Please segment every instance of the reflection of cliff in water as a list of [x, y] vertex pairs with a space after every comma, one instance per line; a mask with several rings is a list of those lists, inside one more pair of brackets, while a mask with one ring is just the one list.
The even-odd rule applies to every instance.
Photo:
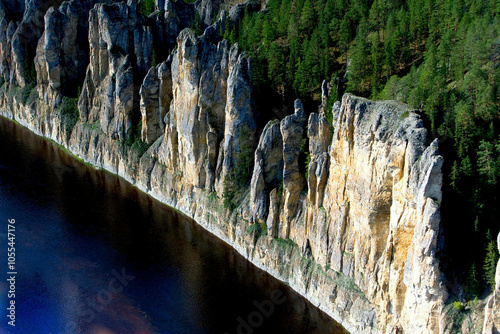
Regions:
[[[15, 217], [19, 227], [17, 260], [19, 265], [18, 288], [21, 293], [16, 299], [19, 330], [24, 333], [93, 333], [99, 334], [156, 333], [230, 333], [236, 332], [238, 316], [245, 317], [256, 309], [252, 302], [270, 299], [269, 295], [275, 288], [285, 292], [287, 303], [276, 308], [274, 313], [254, 333], [330, 333], [338, 327], [333, 321], [288, 287], [256, 268], [220, 240], [204, 230], [190, 219], [146, 195], [121, 178], [78, 162], [53, 144], [2, 118], [0, 124], [0, 220]], [[0, 291], [5, 289], [5, 282], [0, 282]]]

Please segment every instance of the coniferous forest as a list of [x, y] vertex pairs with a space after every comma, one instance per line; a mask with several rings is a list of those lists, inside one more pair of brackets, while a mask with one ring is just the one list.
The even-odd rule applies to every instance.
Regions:
[[269, 0], [264, 11], [244, 14], [243, 20], [220, 34], [251, 54], [253, 69], [253, 84], [258, 95], [269, 97], [269, 90], [275, 95], [265, 103], [287, 106], [297, 97], [302, 99], [310, 106], [319, 105], [322, 81], [327, 80], [333, 87], [326, 111], [326, 118], [332, 121], [331, 106], [346, 92], [374, 99], [393, 99], [406, 102], [420, 113], [429, 132], [429, 141], [439, 137], [440, 153], [445, 157], [442, 212], [442, 241], [440, 258], [443, 271], [449, 279], [451, 289], [461, 286], [467, 299], [474, 299], [493, 287], [498, 254], [496, 243], [500, 220], [500, 91], [499, 87], [500, 77], [500, 0]]

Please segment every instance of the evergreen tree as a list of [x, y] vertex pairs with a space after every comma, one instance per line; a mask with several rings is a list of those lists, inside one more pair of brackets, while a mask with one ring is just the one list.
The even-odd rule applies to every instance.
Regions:
[[273, 84], [278, 87], [284, 84], [285, 76], [285, 61], [283, 51], [280, 46], [276, 43], [272, 43], [269, 50], [269, 54], [268, 58], [269, 60], [268, 75]]
[[368, 65], [366, 61], [367, 55], [366, 51], [368, 46], [365, 38], [366, 34], [366, 26], [364, 20], [359, 26], [354, 46], [351, 51], [351, 62], [348, 68], [348, 80], [347, 89], [352, 92], [358, 92], [362, 91], [365, 77], [368, 73], [367, 74]]
[[465, 278], [464, 288], [464, 292], [465, 292], [468, 298], [472, 299], [479, 296], [481, 292], [481, 287], [479, 281], [479, 276], [477, 271], [475, 267], [475, 263], [472, 263], [472, 264]]
[[316, 23], [316, 14], [314, 10], [313, 6], [310, 0], [305, 0], [304, 5], [302, 9], [300, 20], [300, 27], [301, 31], [308, 35], [311, 34], [315, 27]]
[[498, 174], [496, 160], [494, 155], [495, 153], [493, 143], [485, 140], [481, 140], [477, 154], [478, 158], [477, 162], [478, 166], [478, 171], [486, 183], [491, 186], [495, 185], [497, 180], [496, 179]]
[[347, 18], [344, 18], [341, 23], [340, 26], [339, 34], [339, 38], [341, 53], [345, 55], [346, 58], [347, 56], [347, 52], [351, 39], [351, 35], [350, 26], [348, 21]]

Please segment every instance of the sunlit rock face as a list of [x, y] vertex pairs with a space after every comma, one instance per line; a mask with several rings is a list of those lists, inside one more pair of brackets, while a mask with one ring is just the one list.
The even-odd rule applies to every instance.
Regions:
[[[288, 116], [259, 124], [252, 88], [252, 59], [235, 45], [222, 40], [219, 33], [227, 14], [222, 11], [217, 21], [199, 36], [186, 27], [194, 20], [196, 9], [206, 26], [213, 22], [217, 2], [200, 1], [195, 5], [158, 0], [156, 12], [147, 17], [139, 13], [135, 1], [101, 3], [74, 0], [45, 6], [36, 1], [0, 1], [0, 74], [6, 81], [22, 85], [26, 83], [26, 74], [19, 68], [25, 48], [16, 47], [16, 38], [27, 32], [27, 25], [33, 23], [34, 41], [27, 50], [35, 51], [36, 97], [25, 103], [6, 93], [0, 94], [0, 112], [39, 133], [55, 140], [86, 161], [120, 175], [150, 194], [196, 219], [200, 224], [233, 246], [249, 260], [285, 281], [353, 332], [370, 333], [437, 333], [443, 329], [442, 312], [447, 293], [443, 285], [436, 254], [439, 229], [443, 158], [439, 155], [437, 141], [426, 145], [427, 135], [420, 117], [406, 105], [392, 101], [374, 102], [347, 94], [332, 107], [333, 125], [327, 122], [325, 102], [319, 110], [306, 110], [298, 99]], [[484, 333], [494, 333], [498, 328], [498, 288], [487, 304]], [[233, 208], [223, 207], [227, 185], [234, 183], [241, 172], [248, 173], [248, 186], [238, 191]], [[76, 123], [69, 125], [58, 108], [64, 96], [76, 97], [80, 91]], [[144, 151], [125, 143], [133, 140], [145, 145]], [[154, 62], [153, 48], [163, 57]]]

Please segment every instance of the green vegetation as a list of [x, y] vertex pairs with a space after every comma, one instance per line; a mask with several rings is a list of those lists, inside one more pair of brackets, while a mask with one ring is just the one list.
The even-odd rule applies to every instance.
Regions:
[[306, 155], [305, 166], [305, 179], [307, 183], [308, 181], [309, 166], [311, 159], [310, 154], [311, 153], [307, 152], [304, 154]]
[[232, 173], [225, 176], [223, 184], [224, 189], [223, 194], [224, 207], [232, 211], [237, 207], [237, 201], [248, 187], [251, 179], [253, 168], [253, 140], [250, 135], [250, 127], [245, 123], [240, 130], [239, 136], [240, 144], [239, 151], [236, 155], [236, 161]]
[[246, 234], [255, 234], [255, 235], [258, 239], [263, 233], [262, 225], [261, 224], [253, 223], [255, 224], [251, 224], [246, 230]]
[[241, 127], [239, 136], [240, 144], [240, 151], [237, 158], [237, 161], [234, 167], [235, 183], [237, 188], [240, 189], [246, 188], [249, 185], [252, 174], [253, 168], [253, 150], [252, 139], [250, 135], [250, 131], [249, 126], [246, 124]]
[[31, 82], [27, 84], [22, 88], [18, 87], [19, 86], [11, 85], [11, 86], [13, 90], [13, 93], [16, 98], [16, 100], [24, 104], [28, 104], [34, 101], [34, 100], [36, 96], [36, 90], [35, 83]]
[[65, 125], [66, 134], [68, 139], [74, 127], [79, 119], [78, 98], [72, 98], [64, 96], [61, 103], [58, 108], [61, 115], [62, 120]]
[[204, 32], [203, 27], [203, 23], [201, 19], [200, 15], [197, 10], [195, 14], [194, 30], [197, 36], [199, 36], [203, 34]]
[[284, 184], [282, 179], [279, 186], [279, 187], [277, 191], [277, 195], [278, 197], [282, 197], [284, 189]]
[[347, 276], [340, 272], [336, 272], [336, 278], [334, 279], [334, 283], [336, 284], [344, 290], [352, 292], [360, 296], [365, 299], [366, 299], [365, 295], [359, 287], [355, 282], [353, 278]]
[[297, 246], [298, 247], [292, 240], [288, 238], [286, 239], [278, 238], [274, 238], [273, 241], [275, 243], [279, 246], [286, 249], [293, 248]]
[[24, 47], [24, 61], [23, 65], [24, 73], [27, 83], [30, 84], [34, 85], [36, 81], [36, 75], [34, 61], [33, 62], [34, 56], [29, 52], [29, 48], [26, 44]]
[[223, 182], [223, 202], [224, 208], [225, 208], [232, 212], [236, 207], [235, 197], [236, 193], [234, 182], [231, 179], [229, 175], [226, 175]]
[[480, 295], [481, 291], [481, 287], [479, 281], [479, 275], [476, 269], [475, 264], [473, 262], [466, 276], [466, 277], [464, 285], [464, 291], [468, 299], [472, 299], [477, 296]]
[[266, 236], [268, 235], [268, 229], [267, 224], [265, 221], [261, 223], [261, 235]]
[[139, 1], [138, 2], [139, 12], [146, 16], [148, 16], [155, 11], [155, 0], [141, 0]]
[[135, 150], [139, 153], [139, 157], [140, 157], [148, 150], [151, 145], [146, 143], [141, 140], [142, 120], [140, 120], [137, 125], [131, 125], [130, 134], [128, 137], [125, 141], [125, 145]]
[[157, 61], [156, 52], [154, 48], [152, 49], [151, 60], [151, 67], [156, 67], [157, 65]]
[[[239, 24], [221, 34], [232, 42], [236, 42], [252, 56], [253, 82], [257, 94], [272, 91], [282, 96], [285, 103], [298, 97], [307, 103], [319, 104], [320, 83], [325, 79], [334, 84], [326, 113], [327, 120], [332, 124], [331, 106], [345, 91], [374, 99], [398, 99], [422, 111], [422, 116], [431, 138], [440, 138], [440, 152], [445, 158], [442, 213], [443, 229], [446, 246], [441, 255], [443, 271], [450, 276], [470, 277], [472, 263], [491, 263], [492, 253], [485, 249], [487, 231], [496, 236], [499, 230], [500, 209], [500, 86], [500, 41], [499, 6], [497, 0], [405, 0], [269, 0], [266, 11], [245, 15]], [[491, 284], [492, 266], [474, 266], [478, 287], [470, 290], [471, 296]]]
[[463, 311], [465, 309], [465, 305], [462, 303], [458, 301], [454, 301], [453, 304], [454, 309], [458, 311]]

